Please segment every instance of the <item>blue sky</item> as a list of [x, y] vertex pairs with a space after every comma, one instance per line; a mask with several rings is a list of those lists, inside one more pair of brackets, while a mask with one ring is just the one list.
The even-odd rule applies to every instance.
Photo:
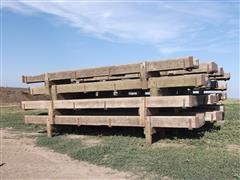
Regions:
[[229, 92], [229, 97], [240, 98], [240, 90], [239, 73], [240, 69], [239, 58], [239, 1], [181, 1], [181, 3], [174, 1], [153, 1], [149, 2], [145, 1], [119, 1], [111, 2], [103, 1], [99, 2], [95, 1], [90, 2], [82, 1], [23, 1], [1, 1], [1, 30], [2, 34], [1, 39], [1, 86], [17, 86], [26, 87], [21, 81], [21, 75], [36, 75], [43, 72], [48, 72], [99, 66], [131, 63], [148, 60], [154, 60], [185, 56], [192, 55], [200, 59], [201, 62], [215, 61], [220, 67], [224, 67], [225, 71], [231, 73], [232, 79], [228, 82]]

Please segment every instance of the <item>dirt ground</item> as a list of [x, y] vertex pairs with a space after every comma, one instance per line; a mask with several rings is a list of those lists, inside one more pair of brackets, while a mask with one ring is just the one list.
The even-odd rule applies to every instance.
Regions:
[[105, 179], [103, 180], [112, 179], [134, 179], [132, 175], [125, 173], [116, 171], [109, 168], [100, 167], [84, 162], [77, 161], [72, 159], [66, 155], [60, 154], [52, 151], [48, 149], [42, 147], [38, 147], [34, 145], [34, 138], [30, 138], [29, 136], [33, 136], [35, 134], [30, 134], [15, 132], [5, 129], [0, 129], [1, 141], [1, 147], [0, 152], [1, 156], [0, 167], [0, 178], [3, 179]]

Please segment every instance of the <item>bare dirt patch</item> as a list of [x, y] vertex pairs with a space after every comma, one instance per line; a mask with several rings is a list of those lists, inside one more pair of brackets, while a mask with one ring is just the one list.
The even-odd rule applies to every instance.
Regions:
[[61, 154], [57, 153], [45, 148], [40, 147], [36, 147], [34, 142], [34, 138], [29, 138], [22, 135], [11, 132], [8, 130], [0, 129], [1, 139], [1, 145], [0, 178], [3, 179], [105, 179], [126, 179], [133, 178], [133, 176], [127, 173], [121, 172], [116, 171], [109, 168], [100, 167], [84, 162], [77, 161], [72, 159], [66, 155]]

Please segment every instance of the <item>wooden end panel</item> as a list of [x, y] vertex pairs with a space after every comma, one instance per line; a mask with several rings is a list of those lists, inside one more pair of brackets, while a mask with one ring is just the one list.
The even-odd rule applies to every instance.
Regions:
[[219, 121], [223, 120], [223, 114], [225, 114], [221, 111], [213, 111], [211, 112], [205, 112], [205, 121], [212, 122]]
[[208, 64], [208, 73], [217, 73], [218, 71], [218, 66], [215, 62], [211, 62], [209, 63]]
[[208, 103], [206, 104], [212, 105], [213, 104], [217, 104], [219, 101], [219, 96], [215, 94], [212, 94], [208, 95]]
[[26, 115], [25, 114], [24, 119], [25, 124], [46, 124], [47, 120], [48, 120], [48, 116], [46, 116], [40, 115], [42, 116], [38, 115]]

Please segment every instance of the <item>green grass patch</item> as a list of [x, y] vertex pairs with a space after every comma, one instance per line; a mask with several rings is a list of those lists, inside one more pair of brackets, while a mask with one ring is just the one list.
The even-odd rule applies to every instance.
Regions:
[[[240, 179], [240, 155], [239, 151], [240, 147], [240, 111], [239, 102], [227, 102], [226, 106], [225, 123], [216, 124], [212, 127], [206, 126], [199, 130], [190, 131], [186, 130], [181, 130], [177, 133], [170, 130], [165, 139], [159, 140], [151, 146], [146, 145], [142, 130], [140, 129], [136, 130], [125, 128], [82, 127], [78, 128], [69, 126], [56, 132], [59, 134], [51, 138], [44, 136], [37, 137], [37, 145], [47, 147], [57, 152], [67, 154], [74, 159], [85, 161], [98, 165], [109, 167], [123, 171], [129, 171], [137, 174], [139, 178], [155, 179], [159, 179], [163, 177], [169, 177], [175, 179]], [[12, 127], [18, 130], [23, 130], [34, 131], [41, 127], [37, 126], [23, 125], [23, 112], [18, 108], [4, 108], [1, 114], [1, 127]], [[86, 140], [100, 141], [91, 147], [86, 144]], [[69, 138], [68, 133], [81, 136], [85, 134], [84, 138]], [[35, 111], [26, 111], [31, 114], [38, 113]], [[228, 145], [233, 145], [234, 149], [229, 149]]]

